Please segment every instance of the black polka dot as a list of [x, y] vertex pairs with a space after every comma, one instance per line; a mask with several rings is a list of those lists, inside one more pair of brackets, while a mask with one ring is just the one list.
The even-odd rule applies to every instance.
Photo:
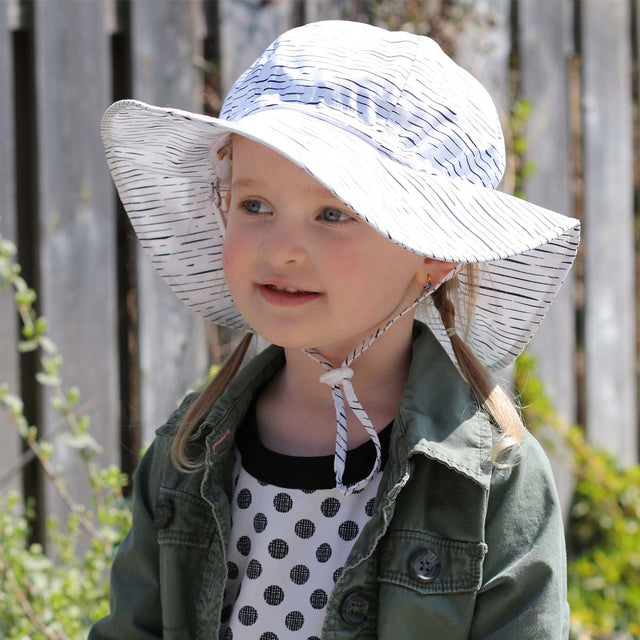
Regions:
[[372, 498], [366, 503], [365, 508], [365, 514], [370, 517], [373, 515], [373, 510], [375, 502], [375, 498]]
[[303, 626], [304, 622], [304, 617], [302, 613], [298, 611], [292, 611], [288, 613], [285, 619], [285, 624], [287, 628], [292, 631], [297, 631]]
[[293, 505], [293, 501], [290, 495], [286, 493], [282, 492], [276, 495], [273, 502], [275, 510], [279, 512], [284, 513], [290, 511]]
[[311, 495], [311, 494], [315, 493], [316, 490], [314, 489], [302, 489], [302, 492], [305, 494]]
[[343, 567], [339, 567], [341, 568], [336, 569], [333, 574], [333, 582], [336, 583], [342, 574], [343, 572]]
[[319, 637], [315, 636], [311, 636], [306, 640], [322, 640]]
[[283, 559], [287, 555], [289, 550], [288, 545], [284, 540], [278, 538], [271, 541], [268, 546], [268, 551], [272, 558], [277, 559]]
[[258, 480], [258, 484], [263, 487], [269, 486], [268, 485], [268, 483], [264, 481], [260, 480]]
[[257, 579], [262, 573], [262, 566], [260, 562], [256, 559], [252, 559], [247, 566], [246, 574], [249, 579]]
[[271, 632], [265, 632], [260, 636], [260, 640], [279, 640], [277, 635], [275, 633]]
[[231, 615], [233, 609], [232, 605], [227, 605], [222, 609], [221, 616], [221, 621], [222, 623], [226, 623], [229, 619]]
[[228, 579], [233, 580], [234, 580], [238, 577], [239, 573], [238, 567], [235, 563], [231, 562], [227, 562], [227, 569]]
[[251, 550], [251, 542], [248, 536], [243, 536], [238, 539], [236, 547], [239, 553], [244, 556], [248, 556]]
[[266, 529], [268, 521], [266, 516], [262, 513], [257, 513], [254, 517], [253, 522], [253, 526], [256, 533], [261, 533]]
[[311, 606], [315, 609], [321, 609], [327, 605], [328, 597], [325, 591], [321, 589], [317, 589], [310, 595], [310, 602]]
[[240, 509], [247, 509], [251, 505], [252, 499], [252, 495], [249, 489], [244, 488], [239, 492], [238, 492], [236, 500], [237, 504]]
[[282, 588], [276, 585], [269, 585], [264, 591], [263, 596], [266, 603], [270, 605], [275, 606], [280, 605], [284, 598], [284, 592]]
[[300, 519], [295, 525], [295, 532], [297, 536], [303, 539], [307, 539], [312, 537], [315, 532], [315, 527], [314, 523], [310, 520], [306, 519]]
[[310, 572], [308, 568], [304, 565], [296, 565], [291, 569], [290, 574], [290, 578], [294, 584], [298, 585], [302, 585], [306, 583], [310, 576]]
[[330, 558], [332, 554], [332, 549], [328, 543], [322, 543], [316, 550], [316, 558], [318, 562], [323, 563], [327, 562]]
[[321, 504], [321, 511], [324, 516], [329, 517], [334, 517], [338, 512], [340, 508], [340, 502], [335, 498], [326, 498]]
[[256, 623], [258, 616], [256, 609], [252, 606], [246, 605], [241, 608], [238, 614], [238, 619], [241, 624], [245, 626], [250, 626]]
[[228, 627], [225, 631], [223, 636], [223, 640], [232, 640], [233, 638], [233, 633], [231, 629], [229, 628]]
[[338, 531], [340, 538], [345, 541], [350, 541], [354, 539], [359, 533], [359, 528], [356, 522], [349, 520], [340, 524]]

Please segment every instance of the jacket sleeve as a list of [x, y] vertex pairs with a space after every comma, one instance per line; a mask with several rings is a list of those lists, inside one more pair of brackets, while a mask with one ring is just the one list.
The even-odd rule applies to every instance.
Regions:
[[518, 458], [512, 466], [494, 471], [489, 497], [486, 525], [486, 541], [488, 548], [483, 569], [483, 580], [477, 599], [470, 636], [472, 640], [504, 640], [516, 638], [520, 640], [565, 640], [569, 633], [569, 610], [567, 602], [566, 569], [566, 553], [561, 511], [550, 466], [542, 448], [532, 436], [528, 435], [516, 454]]
[[148, 640], [162, 638], [162, 619], [159, 584], [159, 552], [156, 532], [153, 523], [153, 516], [162, 474], [163, 460], [168, 454], [162, 450], [167, 446], [169, 438], [156, 437], [137, 467], [134, 482], [132, 527], [119, 548], [111, 570], [110, 602], [111, 614], [97, 622], [90, 631], [88, 640]]

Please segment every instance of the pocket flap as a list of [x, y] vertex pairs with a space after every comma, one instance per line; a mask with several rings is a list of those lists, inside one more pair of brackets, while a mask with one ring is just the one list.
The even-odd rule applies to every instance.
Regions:
[[403, 586], [423, 594], [438, 594], [477, 591], [481, 586], [483, 560], [487, 550], [486, 544], [479, 542], [464, 542], [439, 538], [417, 531], [390, 531], [382, 541], [378, 581]]
[[210, 544], [214, 530], [214, 521], [210, 506], [200, 498], [183, 492], [161, 487], [154, 514], [154, 526], [158, 531], [158, 544], [173, 545], [180, 545], [207, 548]]

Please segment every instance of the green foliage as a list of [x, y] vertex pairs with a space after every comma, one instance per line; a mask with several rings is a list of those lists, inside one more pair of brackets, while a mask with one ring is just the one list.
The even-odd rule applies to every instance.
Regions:
[[541, 440], [545, 440], [545, 427], [550, 427], [552, 432], [560, 436], [568, 451], [567, 461], [573, 469], [577, 483], [570, 516], [569, 536], [570, 558], [568, 573], [569, 600], [572, 612], [572, 637], [578, 640], [602, 640], [615, 637], [623, 639], [640, 638], [640, 464], [622, 469], [610, 454], [589, 445], [580, 427], [567, 425], [555, 412], [541, 382], [534, 374], [535, 361], [526, 352], [518, 359], [516, 367], [516, 384], [521, 396], [525, 419]]
[[[27, 447], [40, 463], [45, 476], [70, 510], [63, 522], [51, 517], [47, 522], [47, 554], [39, 544], [29, 544], [30, 525], [34, 515], [34, 504], [24, 506], [18, 493], [0, 494], [0, 603], [0, 638], [68, 640], [85, 638], [92, 622], [108, 613], [108, 571], [119, 543], [130, 526], [130, 509], [121, 492], [129, 479], [115, 466], [103, 466], [96, 461], [101, 448], [90, 432], [90, 417], [76, 412], [81, 392], [75, 387], [64, 389], [62, 379], [62, 358], [52, 340], [48, 337], [46, 320], [36, 314], [33, 307], [37, 297], [20, 276], [20, 266], [14, 262], [15, 246], [0, 236], [0, 289], [12, 289], [22, 322], [22, 338], [18, 346], [19, 352], [40, 351], [41, 370], [36, 375], [37, 382], [48, 388], [51, 403], [62, 419], [65, 430], [50, 442], [40, 437], [37, 427], [29, 424], [24, 414], [24, 402], [4, 384], [0, 384], [0, 406], [6, 413]], [[88, 504], [77, 503], [67, 485], [63, 470], [52, 463], [62, 448], [70, 449], [83, 461], [92, 496]]]
[[536, 166], [535, 162], [526, 159], [526, 153], [528, 149], [528, 141], [526, 137], [526, 124], [530, 115], [533, 106], [530, 101], [524, 99], [520, 99], [513, 102], [510, 109], [509, 118], [509, 129], [511, 132], [511, 144], [512, 158], [514, 165], [514, 176], [515, 182], [513, 186], [513, 192], [515, 196], [524, 198], [524, 186], [528, 177], [529, 177], [536, 171]]

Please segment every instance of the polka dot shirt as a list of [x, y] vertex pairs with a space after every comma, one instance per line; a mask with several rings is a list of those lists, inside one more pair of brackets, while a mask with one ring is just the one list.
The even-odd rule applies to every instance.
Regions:
[[[333, 587], [360, 532], [372, 516], [381, 472], [360, 492], [346, 497], [336, 489], [332, 456], [298, 458], [275, 453], [265, 448], [259, 441], [253, 411], [238, 435], [234, 478], [235, 486], [232, 507], [232, 527], [228, 558], [228, 571], [220, 634], [221, 640], [278, 640], [306, 638], [312, 640], [320, 637], [327, 604]], [[371, 442], [348, 452], [345, 481], [351, 483], [369, 474], [375, 456]], [[390, 426], [381, 433], [384, 463], [388, 453]]]

